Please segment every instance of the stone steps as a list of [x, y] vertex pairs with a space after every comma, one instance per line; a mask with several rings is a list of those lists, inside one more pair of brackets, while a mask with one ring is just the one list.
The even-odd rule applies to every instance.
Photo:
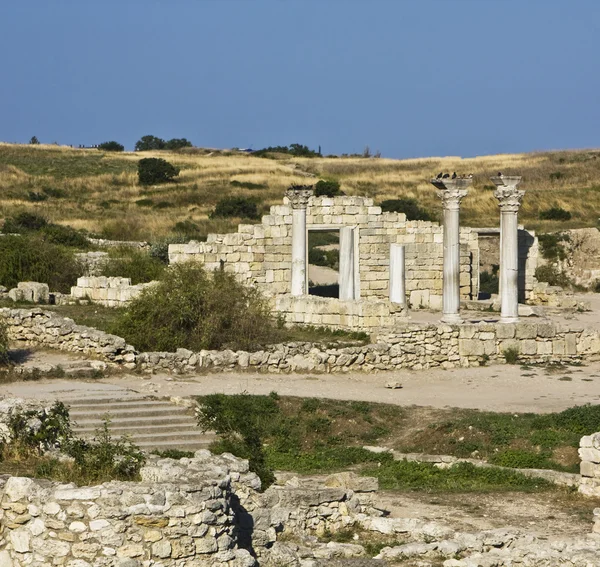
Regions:
[[109, 419], [109, 431], [113, 437], [128, 436], [136, 445], [145, 450], [162, 450], [175, 449], [193, 451], [206, 448], [217, 437], [211, 432], [203, 432], [198, 426], [192, 410], [186, 407], [176, 405], [168, 401], [153, 399], [131, 392], [124, 393], [123, 397], [118, 399], [113, 396], [104, 396], [99, 392], [92, 392], [90, 397], [67, 397], [62, 400], [68, 405], [74, 433], [83, 438], [92, 439], [103, 425], [105, 419]]

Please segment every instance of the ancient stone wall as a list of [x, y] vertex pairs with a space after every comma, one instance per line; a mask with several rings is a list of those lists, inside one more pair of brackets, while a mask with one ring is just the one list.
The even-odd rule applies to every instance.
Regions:
[[0, 565], [5, 567], [55, 565], [74, 567], [141, 567], [147, 565], [178, 567], [185, 565], [232, 567], [253, 567], [264, 556], [267, 565], [271, 548], [280, 533], [326, 534], [354, 524], [356, 517], [377, 516], [382, 514], [372, 506], [369, 494], [377, 489], [377, 479], [357, 477], [349, 473], [332, 475], [326, 485], [305, 485], [298, 480], [260, 492], [261, 482], [256, 474], [249, 472], [248, 462], [226, 454], [218, 456], [199, 450], [193, 457], [178, 460], [149, 456], [148, 463], [140, 470], [141, 482], [112, 482], [84, 488], [45, 480], [16, 477], [0, 478], [0, 501], [3, 512], [0, 516]]
[[[338, 230], [342, 227], [353, 227], [356, 232], [356, 249], [355, 280], [359, 282], [357, 298], [385, 300], [389, 297], [389, 250], [392, 243], [404, 244], [406, 248], [406, 288], [412, 307], [429, 307], [437, 309], [441, 307], [443, 247], [442, 227], [436, 223], [420, 221], [407, 221], [403, 213], [383, 213], [380, 207], [374, 206], [372, 199], [360, 197], [310, 197], [307, 211], [307, 230]], [[169, 258], [172, 263], [194, 260], [204, 263], [207, 269], [214, 270], [223, 265], [226, 270], [235, 273], [243, 283], [255, 285], [269, 295], [289, 294], [291, 282], [291, 246], [292, 210], [286, 197], [283, 205], [271, 207], [270, 214], [263, 217], [261, 225], [239, 225], [237, 234], [209, 234], [206, 242], [192, 242], [185, 244], [173, 244], [169, 246]], [[477, 234], [469, 228], [461, 229], [461, 298], [476, 297], [478, 286], [478, 253]]]
[[[581, 477], [581, 483], [579, 489], [581, 493], [587, 496], [600, 497], [600, 433], [596, 433], [591, 435], [583, 436], [580, 441], [579, 455], [581, 460], [580, 469]], [[599, 520], [598, 530], [600, 533], [600, 522]]]
[[128, 345], [123, 338], [108, 334], [93, 328], [77, 325], [71, 319], [58, 316], [54, 313], [40, 309], [19, 309], [1, 308], [0, 316], [7, 326], [8, 336], [11, 341], [21, 341], [26, 344], [38, 345], [73, 352], [83, 353], [109, 361], [126, 365], [134, 363], [136, 358], [134, 346]]
[[76, 286], [71, 287], [71, 297], [76, 300], [83, 299], [109, 307], [121, 307], [126, 305], [133, 299], [140, 295], [145, 288], [153, 284], [152, 282], [142, 284], [132, 285], [130, 278], [96, 276], [78, 278]]
[[73, 321], [39, 309], [26, 310], [3, 308], [0, 313], [6, 322], [10, 339], [63, 350], [86, 353], [108, 361], [122, 364], [127, 368], [138, 368], [147, 371], [191, 372], [206, 369], [218, 371], [236, 369], [272, 372], [308, 371], [323, 372], [335, 372], [389, 370], [398, 368], [467, 367], [493, 362], [505, 363], [504, 351], [516, 349], [520, 361], [533, 363], [564, 362], [597, 359], [600, 354], [600, 335], [598, 331], [574, 326], [566, 329], [548, 321], [507, 324], [481, 322], [461, 325], [401, 323], [388, 332], [372, 337], [375, 342], [367, 345], [332, 348], [316, 343], [296, 343], [272, 345], [264, 350], [253, 352], [227, 350], [194, 352], [181, 348], [174, 353], [162, 352], [139, 353], [123, 339], [91, 328], [75, 325]]

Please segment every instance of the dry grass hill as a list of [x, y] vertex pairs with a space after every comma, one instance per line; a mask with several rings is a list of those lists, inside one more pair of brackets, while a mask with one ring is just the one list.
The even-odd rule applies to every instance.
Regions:
[[[0, 217], [6, 217], [25, 210], [43, 214], [50, 220], [110, 238], [155, 240], [176, 234], [175, 225], [193, 227], [199, 233], [233, 230], [240, 219], [210, 219], [209, 214], [219, 200], [226, 196], [238, 195], [256, 198], [262, 211], [280, 202], [285, 189], [292, 184], [311, 184], [320, 179], [337, 179], [346, 194], [370, 196], [377, 202], [393, 198], [413, 198], [434, 215], [439, 215], [441, 206], [428, 179], [442, 170], [474, 175], [474, 185], [461, 210], [463, 224], [473, 226], [498, 226], [499, 213], [489, 176], [499, 172], [523, 175], [522, 188], [527, 190], [519, 218], [525, 226], [544, 232], [568, 228], [597, 226], [600, 209], [600, 150], [584, 150], [489, 156], [464, 159], [452, 157], [399, 160], [355, 157], [301, 158], [280, 154], [262, 157], [236, 152], [187, 149], [174, 152], [165, 151], [116, 153], [49, 145], [24, 145], [0, 144]], [[143, 157], [162, 157], [182, 170], [177, 182], [149, 187], [140, 186], [137, 181], [137, 161]], [[551, 207], [560, 207], [572, 213], [571, 221], [540, 220], [540, 212]]]

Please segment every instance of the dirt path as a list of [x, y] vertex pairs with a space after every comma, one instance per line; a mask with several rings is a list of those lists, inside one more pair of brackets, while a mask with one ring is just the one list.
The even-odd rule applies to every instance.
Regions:
[[[548, 413], [587, 403], [600, 403], [600, 361], [579, 367], [564, 367], [551, 371], [544, 367], [527, 368], [516, 365], [497, 365], [477, 368], [444, 370], [436, 369], [417, 371], [404, 370], [375, 373], [319, 374], [287, 374], [223, 373], [176, 376], [164, 374], [148, 375], [120, 374], [93, 381], [95, 385], [117, 390], [121, 388], [159, 396], [178, 396], [183, 397], [213, 393], [238, 393], [267, 394], [273, 391], [283, 395], [369, 401], [405, 405], [431, 406], [437, 408], [476, 408], [494, 411]], [[88, 381], [77, 379], [54, 379], [0, 385], [0, 395], [9, 395], [39, 398], [53, 397], [58, 392], [64, 394], [70, 390], [86, 391]], [[49, 359], [47, 353], [35, 353], [26, 361], [29, 366]], [[54, 364], [72, 359], [65, 353], [53, 353], [50, 358]], [[387, 389], [386, 384], [397, 381], [403, 385], [401, 389]]]

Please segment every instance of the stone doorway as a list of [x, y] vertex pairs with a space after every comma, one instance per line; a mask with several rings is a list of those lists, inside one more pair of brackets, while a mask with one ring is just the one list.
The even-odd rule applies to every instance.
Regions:
[[335, 298], [343, 300], [353, 300], [359, 298], [358, 268], [357, 264], [358, 256], [357, 248], [358, 242], [356, 227], [344, 227], [336, 228], [329, 226], [316, 227], [312, 226], [307, 231], [307, 254], [308, 276], [307, 288], [310, 295]]

